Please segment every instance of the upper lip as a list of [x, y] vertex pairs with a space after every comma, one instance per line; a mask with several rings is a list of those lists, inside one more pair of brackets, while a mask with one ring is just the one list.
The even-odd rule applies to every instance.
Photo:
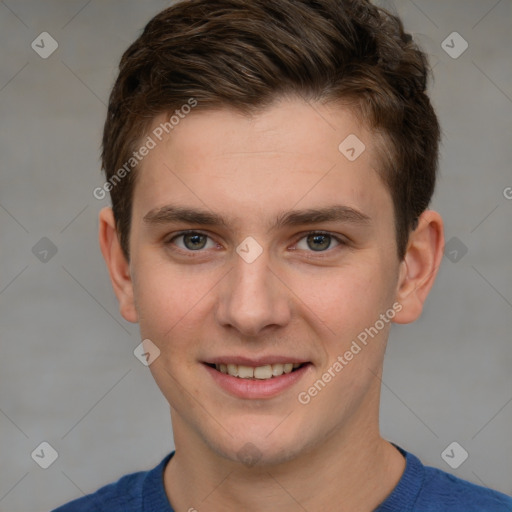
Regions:
[[292, 356], [271, 355], [267, 356], [263, 356], [256, 358], [228, 355], [230, 356], [220, 356], [211, 358], [203, 362], [210, 364], [229, 364], [242, 365], [252, 367], [256, 367], [275, 364], [298, 363], [305, 363], [309, 361]]

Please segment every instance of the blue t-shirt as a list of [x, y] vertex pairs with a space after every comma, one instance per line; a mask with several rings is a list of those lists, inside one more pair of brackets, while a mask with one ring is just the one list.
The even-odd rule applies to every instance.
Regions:
[[[473, 484], [433, 467], [424, 466], [417, 457], [397, 447], [406, 459], [406, 468], [397, 486], [375, 512], [512, 512], [512, 497], [484, 487]], [[164, 458], [158, 466], [149, 471], [130, 474], [123, 477], [117, 482], [106, 486], [94, 493], [78, 499], [60, 507], [52, 512], [174, 512], [168, 500], [164, 489], [163, 474], [166, 465], [174, 452]]]

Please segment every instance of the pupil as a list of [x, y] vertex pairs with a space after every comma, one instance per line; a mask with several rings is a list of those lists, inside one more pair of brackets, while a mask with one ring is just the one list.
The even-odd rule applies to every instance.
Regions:
[[[316, 251], [320, 251], [326, 249], [330, 246], [330, 239], [329, 235], [321, 234], [314, 234], [308, 236], [308, 244], [312, 250]], [[315, 246], [310, 244], [318, 244]]]
[[186, 247], [193, 250], [196, 249], [201, 249], [205, 246], [206, 242], [205, 236], [200, 234], [188, 234], [184, 236], [184, 242]]

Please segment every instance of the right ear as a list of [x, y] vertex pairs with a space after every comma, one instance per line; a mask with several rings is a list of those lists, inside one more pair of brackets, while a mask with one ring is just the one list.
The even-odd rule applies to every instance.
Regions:
[[108, 268], [113, 288], [118, 300], [121, 314], [127, 321], [135, 323], [138, 321], [138, 316], [136, 311], [134, 299], [133, 284], [130, 271], [130, 266], [125, 256], [120, 244], [113, 212], [111, 207], [105, 207], [100, 211], [99, 218], [99, 242], [102, 253]]

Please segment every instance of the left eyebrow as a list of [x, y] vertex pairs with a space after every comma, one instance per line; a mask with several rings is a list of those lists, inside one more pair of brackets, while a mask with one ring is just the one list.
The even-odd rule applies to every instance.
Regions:
[[340, 205], [331, 206], [317, 209], [309, 209], [284, 212], [278, 216], [275, 224], [272, 229], [284, 227], [291, 227], [306, 224], [317, 224], [327, 222], [339, 222], [363, 225], [371, 223], [371, 218], [362, 212], [351, 207]]
[[[317, 224], [327, 222], [339, 222], [363, 225], [367, 225], [371, 222], [371, 218], [362, 212], [351, 207], [340, 205], [334, 205], [322, 208], [315, 208], [300, 210], [295, 210], [284, 212], [278, 215], [274, 224], [269, 227], [273, 230], [285, 227], [291, 227], [303, 225]], [[162, 207], [154, 209], [147, 213], [143, 218], [144, 223], [149, 224], [156, 224], [177, 223], [181, 222], [189, 224], [208, 226], [228, 226], [229, 222], [225, 218], [220, 215], [207, 210], [177, 206], [167, 205]]]

